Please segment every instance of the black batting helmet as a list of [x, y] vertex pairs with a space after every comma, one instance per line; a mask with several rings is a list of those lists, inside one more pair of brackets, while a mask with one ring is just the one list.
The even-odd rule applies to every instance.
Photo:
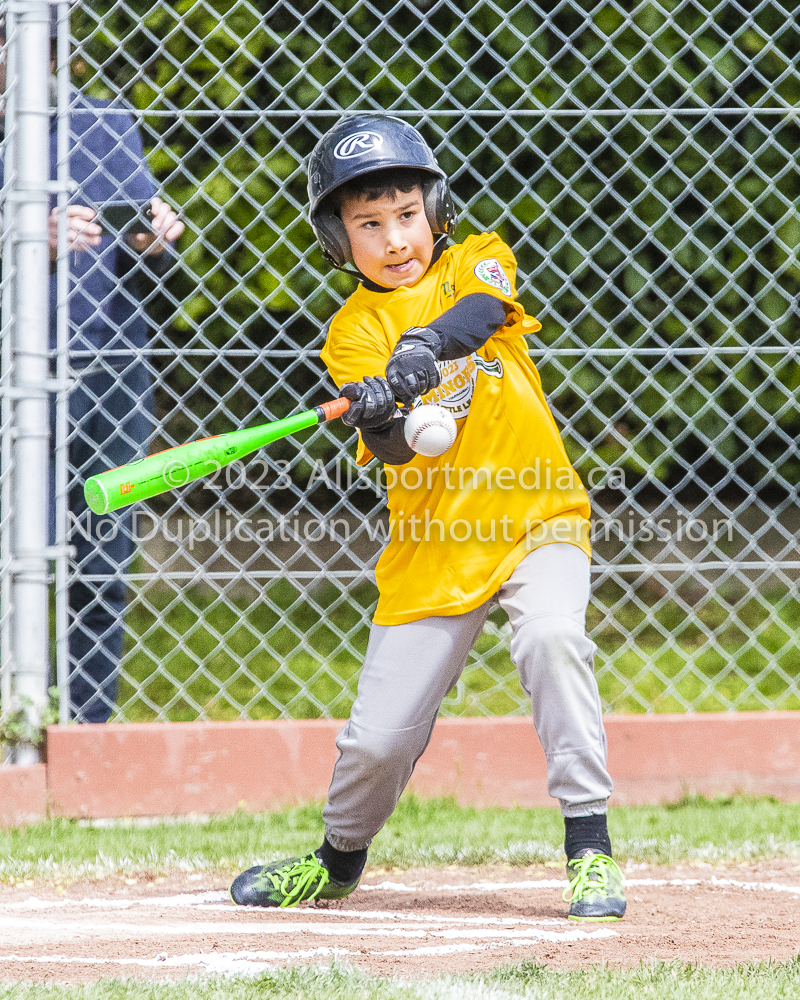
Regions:
[[432, 151], [418, 131], [402, 120], [385, 115], [359, 114], [338, 123], [319, 140], [310, 157], [308, 173], [308, 188], [311, 224], [326, 259], [336, 267], [341, 268], [352, 259], [350, 242], [343, 224], [326, 200], [331, 193], [348, 181], [374, 171], [389, 168], [413, 168], [432, 175], [423, 187], [423, 200], [427, 219], [434, 234], [451, 234], [455, 226], [455, 213], [446, 175], [438, 165]]

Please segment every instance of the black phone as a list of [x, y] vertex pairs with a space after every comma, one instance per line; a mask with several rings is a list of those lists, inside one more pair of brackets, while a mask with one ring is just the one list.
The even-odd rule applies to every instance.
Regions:
[[115, 235], [132, 232], [139, 233], [147, 233], [153, 230], [150, 224], [153, 218], [153, 213], [149, 203], [137, 206], [129, 203], [107, 203], [99, 207], [96, 217], [92, 221], [101, 226], [105, 235]]

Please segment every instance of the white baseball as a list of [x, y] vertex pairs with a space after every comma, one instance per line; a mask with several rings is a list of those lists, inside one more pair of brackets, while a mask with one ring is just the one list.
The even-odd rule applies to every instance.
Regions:
[[410, 447], [417, 453], [427, 457], [434, 457], [442, 455], [454, 444], [457, 434], [457, 427], [455, 419], [445, 408], [435, 404], [421, 404], [412, 410], [405, 422], [405, 438]]

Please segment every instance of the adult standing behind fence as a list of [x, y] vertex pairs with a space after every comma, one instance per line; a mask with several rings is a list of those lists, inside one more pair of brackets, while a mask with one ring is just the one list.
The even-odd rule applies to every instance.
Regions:
[[[185, 229], [174, 211], [156, 195], [156, 185], [145, 161], [141, 138], [130, 110], [121, 103], [90, 98], [72, 89], [66, 126], [69, 131], [69, 175], [74, 187], [66, 210], [69, 280], [69, 365], [74, 384], [69, 395], [69, 463], [72, 485], [69, 491], [70, 544], [74, 546], [77, 571], [69, 593], [70, 717], [82, 722], [106, 722], [116, 701], [118, 671], [123, 647], [123, 616], [126, 596], [125, 572], [134, 555], [131, 516], [122, 516], [115, 525], [99, 530], [83, 499], [82, 481], [97, 472], [129, 462], [144, 451], [152, 430], [152, 394], [150, 376], [140, 354], [149, 337], [138, 285], [143, 265], [162, 273], [171, 263], [170, 245]], [[48, 224], [51, 267], [50, 304], [50, 351], [56, 348], [56, 281], [58, 210], [53, 206]], [[57, 179], [57, 119], [53, 112], [50, 125], [50, 179]], [[139, 219], [123, 234], [102, 223], [104, 218], [117, 221], [135, 208]], [[55, 407], [51, 405], [51, 534], [54, 530], [55, 475], [52, 449]], [[51, 106], [55, 112], [55, 79], [51, 85]], [[50, 36], [56, 36], [53, 17]]]

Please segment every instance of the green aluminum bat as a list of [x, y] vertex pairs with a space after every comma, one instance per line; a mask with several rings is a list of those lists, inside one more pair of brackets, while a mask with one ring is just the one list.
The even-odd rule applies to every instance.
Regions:
[[171, 448], [89, 478], [84, 485], [84, 495], [89, 508], [96, 514], [105, 514], [183, 486], [202, 478], [272, 442], [309, 427], [342, 416], [351, 403], [343, 397], [295, 415], [251, 428], [230, 432]]

